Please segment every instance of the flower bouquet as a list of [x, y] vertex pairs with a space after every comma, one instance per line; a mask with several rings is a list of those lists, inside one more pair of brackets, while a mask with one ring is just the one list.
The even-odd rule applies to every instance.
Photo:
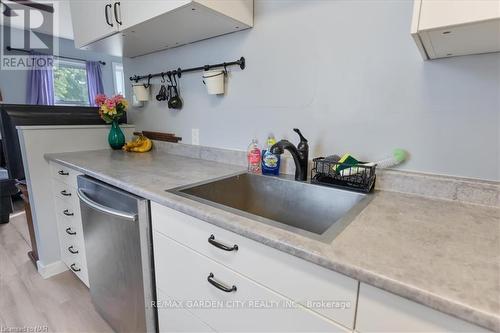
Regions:
[[124, 146], [125, 142], [125, 137], [119, 126], [118, 122], [121, 117], [125, 115], [128, 105], [128, 101], [121, 95], [117, 95], [109, 98], [102, 94], [96, 95], [95, 101], [99, 109], [99, 114], [102, 119], [107, 123], [112, 125], [108, 137], [108, 142], [112, 149], [120, 149]]
[[116, 120], [117, 121], [124, 115], [128, 106], [128, 101], [121, 95], [116, 95], [110, 98], [109, 98], [102, 94], [96, 95], [95, 102], [99, 108], [99, 112], [100, 116], [105, 122], [109, 124]]

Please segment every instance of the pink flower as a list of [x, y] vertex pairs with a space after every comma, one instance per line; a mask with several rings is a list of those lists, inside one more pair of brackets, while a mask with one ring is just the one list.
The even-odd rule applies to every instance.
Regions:
[[106, 99], [106, 96], [103, 94], [98, 94], [95, 98], [95, 103], [99, 106], [100, 106], [105, 103]]
[[116, 102], [112, 99], [107, 99], [105, 102], [107, 107], [109, 108], [107, 109], [114, 109], [116, 106]]
[[114, 103], [117, 104], [123, 100], [124, 98], [121, 94], [117, 94], [119, 95], [115, 95], [112, 99], [116, 102]]

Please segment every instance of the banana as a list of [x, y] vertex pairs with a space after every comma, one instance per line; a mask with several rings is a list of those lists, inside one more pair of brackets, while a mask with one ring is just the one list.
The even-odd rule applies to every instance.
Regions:
[[144, 142], [145, 138], [146, 140], [147, 138], [141, 134], [136, 137], [131, 141], [126, 143], [122, 148], [125, 151], [129, 151], [133, 148], [141, 146]]
[[128, 151], [130, 148], [140, 146], [142, 143], [142, 137], [140, 136], [138, 136], [134, 138], [134, 140], [127, 142], [122, 148], [123, 150]]
[[134, 147], [130, 148], [130, 151], [135, 152], [142, 153], [150, 151], [152, 148], [152, 142], [149, 138], [145, 137], [144, 137], [142, 141], [141, 145]]

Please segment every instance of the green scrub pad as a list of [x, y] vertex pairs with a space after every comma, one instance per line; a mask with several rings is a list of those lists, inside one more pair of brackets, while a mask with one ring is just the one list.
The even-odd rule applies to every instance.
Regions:
[[348, 153], [345, 153], [338, 162], [340, 164], [335, 164], [332, 171], [338, 174], [343, 170], [355, 166], [360, 162], [357, 160]]

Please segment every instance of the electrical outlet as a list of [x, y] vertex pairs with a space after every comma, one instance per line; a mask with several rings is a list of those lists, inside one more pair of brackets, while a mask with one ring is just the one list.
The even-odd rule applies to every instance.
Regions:
[[199, 139], [199, 129], [192, 129], [192, 139], [191, 141], [192, 145], [198, 145], [200, 144]]

